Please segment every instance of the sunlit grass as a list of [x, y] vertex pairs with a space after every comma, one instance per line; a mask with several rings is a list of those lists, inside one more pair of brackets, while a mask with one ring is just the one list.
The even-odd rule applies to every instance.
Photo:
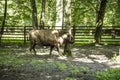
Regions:
[[[19, 68], [23, 70], [24, 72], [24, 68], [30, 70], [28, 69], [32, 70], [31, 69], [34, 71], [42, 71], [40, 72], [44, 71], [42, 72], [46, 71], [46, 72], [50, 70], [51, 72], [54, 71], [69, 73], [69, 74], [68, 78], [67, 76], [65, 80], [77, 80], [75, 76], [79, 76], [80, 74], [84, 73], [84, 74], [89, 72], [90, 71], [88, 67], [81, 66], [77, 66], [72, 63], [73, 62], [67, 61], [63, 61], [51, 59], [52, 60], [46, 59], [43, 57], [41, 58], [40, 56], [36, 56], [28, 54], [26, 54], [23, 52], [21, 52], [25, 54], [20, 54], [22, 53], [18, 51], [18, 53], [16, 50], [16, 53], [14, 49], [13, 51], [14, 48], [10, 48], [10, 47], [8, 48], [0, 48], [0, 67], [3, 66], [12, 66], [14, 68]], [[120, 68], [115, 68], [117, 69], [109, 69], [106, 71], [94, 73], [96, 74], [93, 76], [97, 78], [94, 80], [119, 80], [120, 78]]]
[[107, 71], [98, 72], [95, 74], [96, 78], [95, 80], [120, 80], [120, 68], [110, 68], [112, 69], [108, 69]]

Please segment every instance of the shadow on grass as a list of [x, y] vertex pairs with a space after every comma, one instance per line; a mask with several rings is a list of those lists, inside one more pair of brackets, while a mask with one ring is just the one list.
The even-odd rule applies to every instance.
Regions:
[[[84, 45], [76, 47], [79, 48], [79, 52], [82, 54], [84, 54], [90, 58], [89, 54], [90, 55], [104, 55], [109, 59], [111, 59], [116, 56], [119, 56], [120, 45], [102, 45], [99, 47], [94, 46], [94, 44], [89, 44], [91, 45]], [[91, 58], [92, 58], [92, 57], [91, 56]]]
[[[11, 46], [1, 47], [0, 50], [0, 80], [39, 80], [63, 80], [67, 79], [76, 80], [93, 80], [94, 78], [93, 74], [97, 71], [101, 71], [111, 67], [103, 61], [105, 60], [105, 61], [110, 59], [118, 52], [119, 48], [119, 46], [110, 45], [106, 46], [99, 47], [95, 47], [92, 45], [81, 45], [83, 46], [73, 47], [72, 51], [73, 55], [73, 57], [68, 58], [64, 56], [63, 57], [59, 57], [57, 52], [55, 51], [53, 51], [53, 55], [51, 56], [49, 56], [49, 48], [45, 48], [45, 51], [41, 51], [41, 49], [37, 48], [37, 55], [31, 54], [29, 53], [28, 48], [29, 47], [19, 46]], [[102, 61], [104, 62], [101, 62]]]

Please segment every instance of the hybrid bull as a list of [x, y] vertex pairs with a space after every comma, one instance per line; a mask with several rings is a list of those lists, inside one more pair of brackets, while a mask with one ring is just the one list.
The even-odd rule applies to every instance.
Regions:
[[74, 39], [73, 35], [69, 33], [65, 30], [32, 30], [29, 32], [30, 46], [30, 53], [33, 49], [35, 56], [36, 54], [35, 46], [37, 45], [44, 46], [50, 46], [50, 56], [52, 53], [52, 51], [54, 47], [57, 49], [58, 53], [59, 53], [60, 46], [61, 46], [65, 43], [72, 43], [70, 44], [74, 43]]

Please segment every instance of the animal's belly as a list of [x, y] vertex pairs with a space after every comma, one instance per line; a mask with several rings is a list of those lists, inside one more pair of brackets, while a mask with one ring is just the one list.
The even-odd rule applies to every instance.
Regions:
[[55, 46], [55, 43], [53, 42], [41, 42], [40, 45], [43, 46]]

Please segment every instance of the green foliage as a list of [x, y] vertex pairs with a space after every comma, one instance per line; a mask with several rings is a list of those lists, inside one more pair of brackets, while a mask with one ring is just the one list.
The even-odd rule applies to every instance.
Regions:
[[59, 70], [64, 71], [68, 68], [67, 67], [65, 63], [62, 63], [58, 61], [56, 61], [56, 65]]
[[3, 57], [0, 57], [1, 63], [0, 61], [0, 65], [8, 65], [9, 66], [10, 65], [15, 67], [20, 66], [25, 64], [27, 62], [25, 60], [21, 58], [16, 58], [18, 57], [11, 55], [15, 53], [9, 53], [12, 51], [7, 50], [3, 52], [1, 50], [1, 56]]
[[78, 79], [68, 77], [64, 80], [76, 80]]
[[32, 67], [33, 66], [35, 69], [43, 69], [41, 68], [45, 67], [45, 61], [44, 60], [40, 60], [32, 59], [30, 63]]
[[113, 68], [109, 69], [107, 71], [99, 72], [98, 72], [95, 74], [96, 78], [95, 80], [120, 80], [120, 68]]
[[95, 24], [95, 16], [96, 14], [95, 9], [95, 5], [96, 5], [94, 0], [90, 1], [88, 0], [84, 1], [80, 0], [74, 0], [74, 2], [72, 4], [72, 17], [73, 21], [72, 19], [73, 23], [74, 24], [84, 26], [82, 25], [86, 26], [90, 25], [88, 26], [93, 25]]
[[[32, 16], [30, 2], [29, 0], [8, 0], [7, 10], [7, 14], [6, 25], [9, 26], [18, 26], [25, 25], [23, 26], [27, 25], [26, 26], [32, 25]], [[80, 0], [72, 0], [71, 7], [72, 15], [71, 13], [72, 17], [72, 24], [84, 26], [93, 26], [95, 25], [96, 15], [96, 0], [84, 0], [86, 1]], [[119, 23], [120, 17], [120, 7], [119, 3], [120, 5], [120, 0], [108, 0], [107, 5], [104, 21], [104, 25], [110, 26], [113, 25], [113, 19], [115, 19], [114, 25], [120, 25], [120, 21]], [[56, 17], [56, 0], [46, 0], [46, 4], [45, 21], [46, 26], [49, 19], [49, 17], [52, 23], [52, 25], [55, 25]], [[0, 26], [1, 24], [3, 19], [4, 7], [4, 1], [2, 1], [4, 0], [0, 1]], [[37, 14], [38, 18], [38, 22], [40, 20], [41, 8], [41, 0], [36, 0], [37, 11], [38, 15]], [[49, 11], [50, 8], [50, 13]], [[50, 16], [48, 15], [51, 14]]]
[[89, 68], [84, 66], [83, 65], [80, 69], [80, 72], [84, 72], [85, 73], [89, 71]]
[[[12, 0], [8, 0], [7, 10], [7, 14], [6, 25], [9, 26], [14, 26], [27, 25], [31, 25], [30, 22], [31, 21], [30, 18], [31, 11], [30, 7], [29, 3], [30, 5], [29, 0], [24, 0], [26, 1], [22, 0], [20, 1], [16, 0], [18, 1], [14, 0], [10, 1]], [[1, 12], [5, 11], [4, 10], [4, 6], [1, 6], [0, 9], [1, 7], [3, 11]], [[1, 16], [0, 14], [1, 17], [3, 14], [3, 12], [2, 15], [0, 11]], [[2, 3], [3, 5], [5, 4], [3, 3]], [[1, 0], [0, 2], [2, 2]]]
[[69, 69], [72, 75], [77, 75], [79, 72], [79, 70], [77, 66], [71, 66]]

